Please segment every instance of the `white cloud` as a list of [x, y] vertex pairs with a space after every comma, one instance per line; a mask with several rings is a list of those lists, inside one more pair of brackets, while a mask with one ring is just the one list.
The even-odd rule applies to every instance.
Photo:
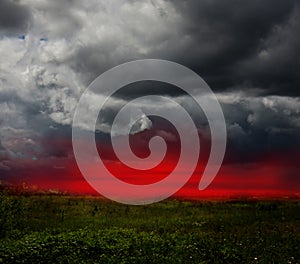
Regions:
[[[48, 108], [43, 112], [56, 123], [70, 125], [76, 104], [90, 77], [90, 72], [78, 73], [77, 68], [86, 65], [88, 71], [100, 66], [104, 70], [108, 67], [116, 65], [128, 58], [135, 58], [143, 54], [148, 54], [158, 47], [155, 43], [167, 39], [178, 33], [170, 31], [170, 26], [179, 23], [181, 18], [169, 2], [159, 0], [146, 2], [134, 1], [99, 1], [93, 0], [84, 2], [76, 0], [71, 3], [67, 1], [25, 0], [22, 3], [30, 7], [32, 14], [32, 19], [24, 41], [15, 36], [0, 38], [0, 55], [1, 59], [0, 66], [1, 73], [0, 78], [1, 85], [0, 92], [7, 92], [17, 96], [27, 103], [33, 103]], [[47, 38], [49, 41], [40, 41], [41, 38]], [[88, 57], [83, 56], [86, 48]], [[93, 55], [88, 53], [94, 51]], [[98, 74], [102, 73], [100, 68]]]
[[139, 120], [132, 126], [130, 133], [132, 135], [136, 134], [152, 127], [152, 123], [150, 119], [144, 114], [143, 114]]

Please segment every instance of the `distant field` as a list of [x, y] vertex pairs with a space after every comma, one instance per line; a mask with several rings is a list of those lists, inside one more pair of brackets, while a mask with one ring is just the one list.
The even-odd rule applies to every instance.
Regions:
[[127, 206], [91, 197], [51, 196], [47, 195], [37, 196], [16, 196], [0, 194], [0, 263], [300, 263], [300, 201], [221, 201], [215, 202], [209, 201], [197, 202], [170, 200], [148, 206]]

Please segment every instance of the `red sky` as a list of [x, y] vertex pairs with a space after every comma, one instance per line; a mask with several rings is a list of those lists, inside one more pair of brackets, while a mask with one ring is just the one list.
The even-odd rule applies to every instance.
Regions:
[[[300, 195], [300, 179], [298, 174], [300, 170], [300, 165], [298, 161], [299, 152], [287, 153], [274, 153], [259, 157], [255, 161], [239, 163], [226, 162], [226, 158], [218, 174], [210, 186], [205, 191], [199, 191], [197, 187], [205, 164], [205, 157], [199, 162], [196, 170], [188, 182], [173, 196], [192, 199], [215, 198], [246, 197], [259, 197], [263, 198], [278, 197], [295, 197]], [[79, 170], [79, 169], [73, 156], [62, 158], [42, 158], [35, 160], [27, 160], [19, 161], [19, 165], [7, 172], [1, 178], [3, 182], [16, 185], [20, 185], [24, 182], [30, 188], [34, 188], [40, 190], [53, 190], [66, 191], [73, 194], [86, 194], [99, 195], [86, 181]], [[127, 167], [114, 160], [106, 161], [105, 163], [108, 169], [118, 178], [126, 182], [134, 184], [148, 184], [156, 182], [168, 176], [171, 171], [173, 170], [177, 160], [174, 156], [169, 154], [161, 164], [153, 169], [148, 171], [137, 171]]]

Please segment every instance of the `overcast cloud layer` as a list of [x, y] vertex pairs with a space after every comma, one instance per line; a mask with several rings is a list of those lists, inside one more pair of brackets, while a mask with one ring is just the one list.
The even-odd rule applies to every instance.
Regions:
[[[13, 163], [11, 160], [44, 157], [68, 157], [71, 146], [58, 143], [54, 150], [53, 144], [60, 139], [70, 140], [73, 113], [81, 94], [91, 81], [105, 71], [121, 63], [137, 59], [154, 58], [175, 61], [193, 69], [206, 81], [217, 95], [223, 108], [228, 128], [229, 148], [232, 152], [244, 153], [245, 149], [257, 152], [287, 149], [292, 150], [300, 147], [300, 7], [296, 0], [239, 1], [235, 0], [224, 1], [208, 0], [174, 1], [154, 0], [146, 1], [124, 0], [119, 1], [41, 0], [1, 0], [0, 6], [0, 170], [9, 170]], [[130, 98], [130, 94], [124, 93], [110, 102], [109, 109], [115, 111]], [[198, 110], [189, 105], [189, 99], [180, 94], [173, 94], [195, 116]], [[109, 131], [112, 120], [108, 113], [100, 129], [104, 134]], [[151, 122], [145, 118], [139, 127], [135, 127], [135, 133], [150, 126]], [[97, 100], [91, 100], [90, 105], [96, 104]]]

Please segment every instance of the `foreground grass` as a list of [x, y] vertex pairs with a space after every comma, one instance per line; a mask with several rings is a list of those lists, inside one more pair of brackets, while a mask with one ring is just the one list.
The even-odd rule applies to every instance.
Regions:
[[85, 198], [62, 196], [11, 196], [0, 194], [0, 263], [300, 263], [300, 201], [278, 202], [273, 201], [247, 202], [238, 201], [232, 202], [212, 202], [166, 201], [148, 206], [128, 206], [93, 198]]

